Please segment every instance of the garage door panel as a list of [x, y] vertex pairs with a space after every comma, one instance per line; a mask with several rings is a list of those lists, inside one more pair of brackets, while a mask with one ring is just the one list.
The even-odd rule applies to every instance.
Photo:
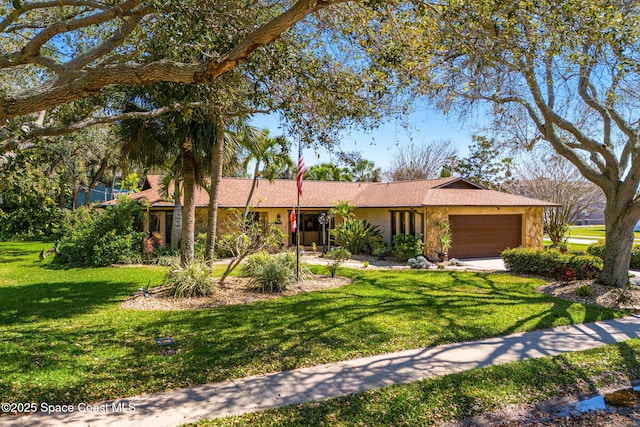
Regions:
[[452, 246], [449, 251], [449, 257], [461, 258], [484, 257], [493, 257], [498, 256], [502, 250], [511, 247], [517, 247], [521, 245], [521, 235], [522, 215], [451, 215], [449, 219], [452, 237]]

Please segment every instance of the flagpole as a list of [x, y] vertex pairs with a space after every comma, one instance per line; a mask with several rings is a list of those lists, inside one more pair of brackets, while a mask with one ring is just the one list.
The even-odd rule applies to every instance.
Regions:
[[300, 223], [301, 220], [300, 215], [300, 205], [301, 181], [302, 177], [300, 175], [302, 171], [301, 168], [302, 151], [301, 144], [301, 140], [299, 140], [298, 161], [298, 165], [296, 177], [297, 206], [297, 211], [296, 220], [297, 224], [296, 231], [296, 282], [299, 282], [300, 260], [300, 234], [299, 232], [301, 224]]
[[297, 199], [297, 204], [296, 227], [295, 231], [296, 233], [296, 281], [299, 282], [300, 262], [300, 236], [299, 232], [300, 228], [300, 224], [298, 223], [298, 219], [300, 219], [300, 197], [303, 191], [303, 176], [306, 170], [306, 169], [302, 155], [302, 142], [300, 139], [299, 143], [298, 158], [298, 164], [296, 177]]
[[297, 224], [296, 231], [296, 282], [299, 282], [300, 258], [300, 252], [299, 248], [300, 242], [300, 236], [299, 232], [300, 228], [300, 193], [301, 192], [297, 191], [297, 211], [296, 220]]

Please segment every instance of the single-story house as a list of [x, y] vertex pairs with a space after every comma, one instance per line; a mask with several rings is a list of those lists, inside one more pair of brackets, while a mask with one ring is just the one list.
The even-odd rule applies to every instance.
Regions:
[[[543, 248], [543, 229], [542, 216], [544, 208], [555, 208], [557, 204], [486, 189], [464, 178], [451, 177], [438, 179], [383, 183], [363, 182], [305, 181], [303, 194], [300, 198], [300, 215], [297, 220], [301, 245], [323, 244], [322, 231], [319, 216], [341, 201], [348, 201], [357, 208], [352, 212], [358, 217], [378, 226], [386, 242], [390, 244], [398, 232], [423, 237], [425, 242], [425, 254], [431, 255], [438, 251], [438, 236], [432, 225], [440, 221], [449, 221], [453, 244], [448, 252], [450, 257], [463, 258], [498, 256], [503, 249], [521, 246]], [[272, 183], [259, 178], [251, 203], [253, 215], [261, 220], [277, 224], [288, 237], [285, 245], [295, 245], [295, 235], [290, 232], [290, 213], [297, 203], [297, 188], [295, 180], [277, 180]], [[173, 203], [161, 196], [158, 176], [147, 176], [141, 192], [130, 196], [148, 201], [149, 220], [146, 224], [146, 231], [159, 231], [166, 242], [170, 242]], [[252, 179], [234, 178], [223, 178], [219, 190], [220, 218], [224, 218], [224, 210], [230, 208], [243, 209], [252, 185]], [[205, 189], [198, 189], [196, 195], [196, 231], [205, 231], [209, 198]]]

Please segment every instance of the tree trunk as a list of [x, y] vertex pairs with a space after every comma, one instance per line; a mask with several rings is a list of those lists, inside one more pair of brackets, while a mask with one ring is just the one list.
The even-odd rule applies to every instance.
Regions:
[[260, 164], [260, 160], [256, 158], [256, 165], [255, 165], [253, 177], [252, 184], [245, 206], [243, 216], [243, 220], [246, 221], [249, 212], [250, 206], [251, 201], [255, 190], [259, 173]]
[[626, 286], [629, 280], [628, 275], [631, 254], [634, 238], [633, 229], [637, 221], [636, 215], [630, 214], [625, 204], [616, 203], [608, 199], [605, 211], [605, 216], [606, 238], [604, 252], [604, 267], [597, 281], [602, 284], [614, 287], [621, 287]]
[[75, 210], [77, 209], [79, 205], [78, 200], [79, 190], [77, 182], [75, 177], [74, 176], [72, 187], [72, 209]]
[[183, 188], [184, 198], [181, 248], [181, 256], [180, 254], [181, 263], [186, 266], [192, 262], [194, 258], [195, 228], [195, 185], [196, 179], [194, 154], [191, 140], [187, 138], [181, 145], [180, 149], [183, 168]]
[[90, 206], [90, 199], [92, 191], [96, 188], [102, 176], [106, 170], [108, 166], [108, 160], [105, 156], [101, 161], [100, 167], [96, 173], [93, 177], [86, 191], [85, 190], [85, 195], [84, 206]]
[[182, 218], [182, 207], [180, 185], [179, 181], [176, 178], [174, 181], [174, 192], [173, 196], [174, 200], [174, 206], [172, 222], [171, 229], [171, 239], [170, 246], [175, 249], [179, 247], [179, 243], [181, 242], [181, 235], [183, 223]]
[[215, 136], [216, 138], [211, 159], [211, 186], [209, 196], [207, 235], [206, 248], [206, 258], [210, 268], [213, 268], [213, 263], [215, 256], [215, 248], [217, 228], [218, 212], [218, 203], [219, 185], [222, 179], [223, 165], [223, 158], [225, 138], [224, 133], [225, 129], [224, 122], [219, 117], [216, 124], [216, 129]]
[[65, 209], [66, 207], [65, 183], [64, 179], [60, 179], [60, 192], [59, 201], [60, 209]]

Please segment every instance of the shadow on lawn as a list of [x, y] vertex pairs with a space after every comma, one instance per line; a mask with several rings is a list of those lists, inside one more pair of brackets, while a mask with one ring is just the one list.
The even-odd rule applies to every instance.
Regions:
[[[70, 352], [88, 339], [85, 349], [88, 355], [95, 354], [92, 367], [76, 375], [73, 382], [35, 385], [21, 397], [35, 399], [54, 394], [57, 400], [49, 403], [71, 403], [178, 388], [376, 354], [507, 334], [517, 330], [552, 326], [561, 316], [564, 324], [575, 322], [568, 310], [570, 303], [531, 292], [531, 283], [509, 284], [497, 282], [500, 276], [452, 272], [430, 273], [431, 281], [421, 280], [422, 272], [412, 275], [389, 272], [364, 273], [352, 271], [353, 284], [346, 287], [246, 305], [226, 306], [208, 310], [162, 313], [121, 313], [132, 318], [129, 337], [124, 336], [127, 326], [119, 325], [107, 336], [105, 331], [99, 332], [105, 342], [97, 343], [93, 337], [95, 326], [80, 327], [68, 336], [60, 331], [58, 340], [66, 342]], [[43, 319], [58, 319], [88, 312], [100, 305], [111, 302], [130, 289], [130, 285], [104, 282], [49, 284], [41, 283], [14, 289], [8, 294], [0, 287], [0, 326]], [[181, 351], [175, 356], [161, 357], [153, 341], [154, 336], [173, 336]], [[491, 310], [514, 313], [502, 327], [482, 320], [492, 314]], [[594, 307], [585, 309], [586, 321], [612, 316], [612, 312]], [[73, 364], [65, 352], [64, 361], [50, 355], [50, 369]], [[114, 348], [113, 354], [125, 354], [126, 358], [116, 361], [103, 355], [109, 345]], [[506, 342], [487, 362], [509, 349]], [[31, 295], [25, 302], [17, 296]], [[521, 307], [531, 307], [523, 313]]]
[[123, 296], [131, 293], [132, 283], [103, 281], [71, 281], [65, 282], [46, 283], [44, 282], [25, 285], [0, 287], [0, 325], [9, 325], [55, 319], [68, 318], [88, 313], [105, 304], [121, 300]]
[[32, 260], [37, 260], [37, 253], [34, 254], [30, 251], [11, 246], [3, 245], [2, 250], [0, 253], [0, 263], [4, 264], [8, 264], [18, 262], [26, 261], [33, 256]]

